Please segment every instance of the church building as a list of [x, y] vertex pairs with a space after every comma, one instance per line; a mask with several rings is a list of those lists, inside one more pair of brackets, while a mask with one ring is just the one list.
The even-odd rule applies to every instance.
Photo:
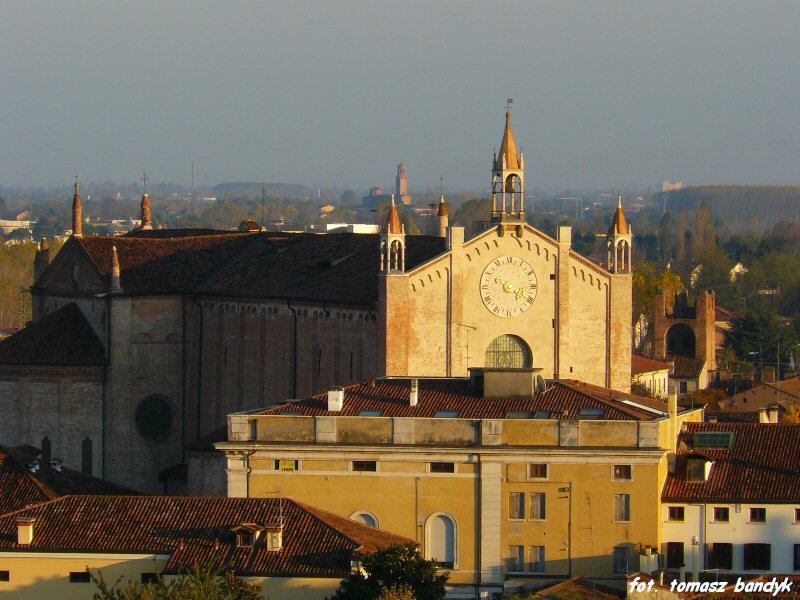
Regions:
[[463, 227], [449, 225], [444, 199], [438, 210], [440, 236], [407, 236], [393, 202], [381, 234], [328, 234], [152, 228], [149, 196], [142, 197], [142, 226], [122, 237], [83, 236], [80, 185], [76, 182], [73, 200], [73, 234], [52, 261], [44, 241], [36, 257], [32, 324], [0, 344], [0, 443], [31, 446], [43, 448], [66, 465], [149, 493], [178, 492], [185, 477], [186, 447], [225, 425], [227, 415], [382, 376], [467, 377], [469, 367], [535, 367], [546, 378], [575, 379], [628, 392], [631, 372], [631, 230], [619, 205], [610, 232], [607, 270], [572, 251], [570, 227], [560, 227], [556, 240], [526, 224], [524, 156], [518, 152], [508, 111], [500, 149], [492, 159], [492, 228], [467, 241]]

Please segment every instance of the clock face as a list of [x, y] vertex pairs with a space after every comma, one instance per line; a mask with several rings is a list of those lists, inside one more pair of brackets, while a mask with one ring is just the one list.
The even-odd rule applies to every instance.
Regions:
[[480, 288], [481, 296], [486, 307], [497, 316], [504, 318], [508, 318], [520, 315], [531, 307], [536, 297], [538, 289], [538, 283], [535, 272], [531, 265], [521, 258], [514, 256], [502, 256], [489, 263], [484, 270], [480, 282]]

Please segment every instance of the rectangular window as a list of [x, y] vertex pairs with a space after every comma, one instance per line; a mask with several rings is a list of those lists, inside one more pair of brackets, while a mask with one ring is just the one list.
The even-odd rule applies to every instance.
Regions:
[[450, 462], [430, 462], [430, 473], [455, 473], [455, 467], [454, 463]]
[[518, 545], [513, 545], [508, 547], [509, 552], [508, 567], [509, 572], [519, 573], [524, 572], [524, 546]]
[[621, 574], [626, 575], [630, 572], [631, 564], [631, 556], [632, 554], [630, 546], [618, 546], [614, 548], [613, 559], [613, 566], [614, 574]]
[[10, 580], [10, 572], [7, 570], [3, 570], [1, 571], [0, 572], [0, 582], [9, 582]]
[[521, 492], [511, 492], [509, 495], [509, 519], [525, 519], [525, 494]]
[[434, 418], [458, 418], [459, 414], [459, 411], [438, 411], [434, 414]]
[[[794, 552], [793, 569], [796, 571], [800, 570], [800, 544], [794, 544]], [[8, 577], [8, 573], [6, 570], [6, 577]], [[5, 579], [6, 582], [9, 579]]]
[[529, 479], [548, 479], [548, 464], [544, 463], [534, 463], [529, 465]]
[[614, 513], [614, 521], [625, 522], [630, 521], [630, 494], [616, 494], [614, 497], [614, 507], [613, 505]]
[[750, 523], [766, 523], [766, 508], [762, 507], [754, 507], [750, 509]]
[[299, 466], [297, 460], [286, 459], [274, 460], [275, 470], [287, 472], [297, 471]]
[[796, 508], [795, 511], [795, 521], [796, 523], [800, 523], [800, 508]]
[[771, 567], [771, 544], [752, 543], [750, 544], [744, 544], [744, 561], [743, 565], [745, 570], [769, 570]]
[[158, 584], [158, 577], [157, 573], [150, 572], [141, 573], [140, 580], [141, 584]]
[[706, 461], [702, 459], [692, 459], [687, 461], [687, 481], [706, 481], [706, 470], [705, 472]]
[[376, 461], [352, 461], [352, 470], [359, 472], [373, 472], [377, 471], [377, 465]]
[[632, 465], [613, 465], [613, 480], [632, 480]]
[[78, 572], [69, 572], [69, 583], [90, 583], [90, 575], [88, 571], [82, 571]]
[[529, 518], [533, 520], [546, 520], [546, 493], [530, 493], [530, 509]]
[[714, 522], [725, 522], [725, 523], [729, 522], [729, 507], [714, 507]]
[[733, 563], [733, 545], [730, 543], [714, 543], [710, 545], [710, 550], [708, 560], [708, 569], [722, 569], [731, 570]]
[[545, 546], [529, 546], [530, 556], [529, 570], [531, 573], [544, 574], [545, 572]]
[[679, 569], [685, 566], [684, 563], [684, 542], [667, 542], [667, 569]]
[[683, 507], [670, 506], [668, 509], [668, 521], [676, 521], [683, 522], [684, 520], [685, 509]]
[[687, 393], [687, 382], [683, 381], [682, 380], [679, 384], [679, 389], [681, 394]]
[[603, 409], [585, 408], [579, 410], [579, 418], [583, 420], [600, 420], [604, 415], [605, 411]]
[[366, 417], [379, 417], [383, 416], [384, 412], [383, 410], [363, 410], [359, 411], [359, 416]]
[[692, 446], [695, 448], [732, 448], [734, 439], [733, 432], [699, 432], [694, 435], [692, 442]]

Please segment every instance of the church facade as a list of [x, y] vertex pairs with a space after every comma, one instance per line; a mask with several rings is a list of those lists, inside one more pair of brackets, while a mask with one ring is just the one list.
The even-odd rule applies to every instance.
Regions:
[[467, 241], [462, 227], [448, 226], [445, 202], [439, 206], [440, 236], [406, 236], [394, 205], [382, 234], [306, 234], [152, 229], [149, 197], [142, 197], [142, 227], [122, 237], [81, 236], [82, 202], [77, 182], [73, 203], [73, 234], [52, 262], [45, 247], [38, 252], [33, 293], [34, 321], [24, 330], [0, 343], [0, 411], [9, 416], [0, 426], [0, 442], [38, 446], [70, 466], [146, 492], [180, 492], [188, 446], [224, 427], [228, 415], [380, 376], [465, 377], [470, 367], [535, 367], [546, 378], [567, 378], [626, 391], [630, 385], [631, 327], [631, 231], [619, 206], [609, 236], [609, 268], [603, 268], [571, 251], [570, 228], [561, 227], [555, 240], [526, 224], [524, 204], [524, 158], [517, 150], [508, 114], [500, 150], [493, 160], [493, 228]]

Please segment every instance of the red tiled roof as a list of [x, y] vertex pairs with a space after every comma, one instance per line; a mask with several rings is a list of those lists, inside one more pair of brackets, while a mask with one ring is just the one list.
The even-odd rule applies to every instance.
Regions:
[[719, 307], [718, 304], [715, 308], [715, 322], [731, 322], [740, 315], [729, 310]]
[[667, 405], [662, 402], [571, 380], [554, 381], [543, 394], [537, 392], [533, 398], [482, 398], [476, 389], [470, 386], [469, 379], [419, 379], [419, 398], [416, 406], [410, 406], [410, 379], [383, 379], [354, 385], [345, 388], [344, 406], [341, 411], [329, 413], [327, 409], [327, 392], [308, 399], [264, 411], [260, 414], [285, 414], [357, 416], [363, 411], [381, 411], [384, 417], [410, 417], [433, 418], [438, 412], [455, 411], [462, 419], [503, 419], [510, 412], [549, 412], [549, 418], [580, 419], [580, 409], [598, 409], [603, 411], [603, 420], [649, 420], [659, 417], [652, 412], [626, 404], [621, 400], [631, 400], [667, 413]]
[[100, 366], [106, 364], [104, 347], [78, 306], [73, 303], [69, 303], [51, 314], [35, 322], [9, 337], [0, 341], [0, 364], [23, 365], [77, 366]]
[[[680, 450], [674, 472], [667, 476], [661, 500], [670, 501], [796, 503], [800, 500], [800, 425], [739, 423], [689, 423], [681, 433], [678, 440]], [[686, 456], [694, 450], [700, 451], [714, 461], [708, 481], [695, 482], [686, 480]], [[704, 448], [692, 449], [693, 436], [699, 432], [732, 432], [734, 436], [733, 448]]]
[[79, 244], [96, 268], [104, 282], [109, 283], [112, 269], [112, 246], [117, 248], [121, 271], [121, 283], [122, 291], [129, 294], [154, 293], [188, 293], [211, 272], [229, 260], [258, 234], [244, 233], [225, 233], [183, 237], [122, 236], [118, 237], [94, 236], [70, 239], [67, 243]]
[[[175, 573], [185, 568], [222, 564], [245, 576], [281, 576], [342, 577], [350, 572], [352, 555], [395, 544], [414, 543], [409, 539], [364, 525], [288, 499], [269, 498], [179, 497], [67, 496], [60, 499], [0, 517], [0, 547], [3, 551], [171, 554], [164, 573]], [[237, 547], [233, 529], [245, 523], [255, 523], [263, 526], [280, 523], [283, 518], [283, 548], [279, 551], [268, 551], [265, 534], [251, 547]], [[33, 542], [24, 546], [17, 544], [16, 516], [35, 517]]]
[[[327, 234], [262, 234], [256, 242], [248, 246], [236, 259], [231, 261], [196, 289], [198, 293], [247, 297], [283, 298], [299, 300], [368, 305], [376, 304], [378, 297], [380, 254], [378, 234], [331, 233]], [[405, 268], [409, 270], [445, 251], [445, 242], [443, 238], [427, 236], [408, 236], [406, 240]]]
[[[0, 445], [0, 514], [18, 510], [30, 505], [48, 501], [67, 494], [86, 495], [139, 495], [139, 492], [63, 467], [59, 471], [35, 456], [21, 449], [10, 448]], [[37, 467], [34, 473], [30, 470], [33, 464]]]
[[694, 378], [699, 378], [705, 366], [705, 360], [700, 358], [693, 358], [681, 356], [675, 356], [673, 359], [674, 365], [672, 375], [675, 378], [683, 378], [687, 379]]
[[617, 589], [612, 588], [593, 582], [582, 576], [564, 580], [537, 590], [532, 598], [541, 598], [553, 600], [616, 600], [625, 597], [624, 593]]
[[671, 370], [673, 366], [672, 361], [661, 361], [634, 354], [631, 359], [631, 371], [633, 375], [644, 373], [664, 370], [666, 369]]

